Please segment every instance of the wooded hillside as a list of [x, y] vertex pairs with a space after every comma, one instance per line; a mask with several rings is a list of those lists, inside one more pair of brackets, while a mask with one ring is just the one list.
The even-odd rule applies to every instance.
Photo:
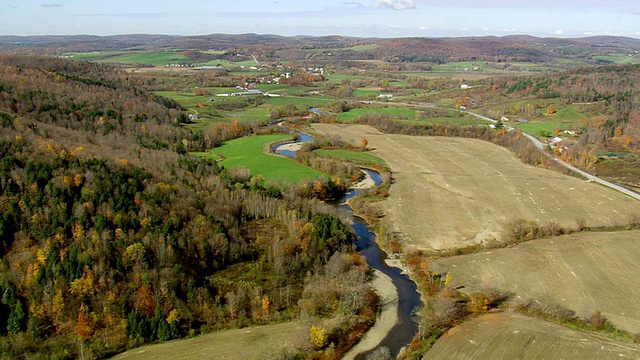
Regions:
[[334, 274], [360, 269], [352, 275], [365, 273], [363, 261], [331, 257], [336, 251], [350, 251], [354, 235], [332, 212], [332, 208], [311, 199], [298, 198], [294, 191], [267, 189], [246, 179], [237, 179], [213, 162], [189, 156], [184, 149], [194, 135], [179, 125], [185, 118], [176, 103], [139, 89], [135, 79], [122, 72], [100, 65], [49, 58], [2, 56], [0, 62], [0, 295], [0, 353], [10, 357], [25, 357], [31, 354], [58, 358], [103, 357], [144, 342], [172, 339], [209, 330], [286, 320], [295, 317], [302, 310], [312, 315], [330, 315], [336, 310], [357, 315], [364, 307], [368, 289], [362, 282], [349, 289], [350, 298], [334, 287], [327, 293], [321, 281], [307, 281], [308, 290], [304, 280], [324, 276], [323, 265], [333, 258]]

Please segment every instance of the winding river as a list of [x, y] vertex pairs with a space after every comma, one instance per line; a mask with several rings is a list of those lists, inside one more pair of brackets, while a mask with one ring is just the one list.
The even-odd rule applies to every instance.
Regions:
[[[397, 267], [389, 267], [385, 261], [387, 254], [377, 245], [375, 235], [370, 230], [367, 224], [359, 217], [355, 216], [347, 203], [348, 199], [365, 190], [350, 189], [339, 203], [339, 207], [350, 214], [352, 218], [353, 228], [358, 238], [356, 245], [358, 250], [365, 258], [370, 267], [381, 272], [389, 277], [396, 288], [398, 295], [398, 321], [379, 344], [374, 348], [387, 347], [394, 359], [402, 349], [408, 345], [418, 329], [413, 319], [414, 310], [421, 305], [421, 300], [415, 283]], [[273, 152], [288, 157], [295, 157], [295, 151], [278, 149], [284, 144], [274, 146]], [[376, 187], [382, 183], [382, 179], [379, 173], [366, 169], [362, 169], [374, 180]], [[298, 132], [299, 142], [312, 141], [313, 137]], [[356, 359], [364, 359], [368, 352], [356, 355]]]

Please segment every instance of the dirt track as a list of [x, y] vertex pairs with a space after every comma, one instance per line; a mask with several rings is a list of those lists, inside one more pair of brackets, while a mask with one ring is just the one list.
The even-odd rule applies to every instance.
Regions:
[[555, 222], [564, 227], [575, 228], [580, 223], [590, 226], [624, 225], [640, 213], [640, 203], [617, 192], [583, 180], [523, 164], [508, 150], [481, 140], [441, 137], [425, 137], [385, 134], [370, 126], [350, 125], [315, 124], [314, 129], [319, 133], [339, 136], [358, 145], [364, 136], [375, 154], [384, 159], [392, 170], [395, 180], [390, 192], [390, 198], [379, 205], [396, 232], [402, 235], [407, 248], [453, 248], [501, 238], [510, 222], [521, 219], [532, 220], [542, 224]]

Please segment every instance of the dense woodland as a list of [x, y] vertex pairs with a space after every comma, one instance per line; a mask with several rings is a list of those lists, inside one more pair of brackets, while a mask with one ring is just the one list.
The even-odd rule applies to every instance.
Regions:
[[[301, 196], [296, 188], [265, 189], [261, 184], [238, 178], [213, 162], [192, 157], [185, 150], [199, 138], [179, 125], [186, 120], [177, 104], [140, 89], [128, 74], [100, 65], [49, 58], [2, 56], [0, 60], [0, 288], [0, 353], [8, 357], [74, 358], [79, 357], [103, 357], [142, 343], [177, 338], [211, 330], [293, 319], [302, 312], [311, 316], [351, 315], [327, 338], [340, 346], [339, 333], [371, 319], [375, 301], [364, 280], [368, 276], [366, 266], [358, 255], [350, 255], [354, 236], [330, 207], [309, 196]], [[254, 130], [231, 125], [224, 136], [242, 136]]]

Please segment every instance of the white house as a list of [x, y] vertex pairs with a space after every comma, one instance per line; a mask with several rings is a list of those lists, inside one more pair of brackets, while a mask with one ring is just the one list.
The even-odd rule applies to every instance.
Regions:
[[460, 87], [460, 89], [468, 89], [469, 86], [466, 84], [461, 84]]

